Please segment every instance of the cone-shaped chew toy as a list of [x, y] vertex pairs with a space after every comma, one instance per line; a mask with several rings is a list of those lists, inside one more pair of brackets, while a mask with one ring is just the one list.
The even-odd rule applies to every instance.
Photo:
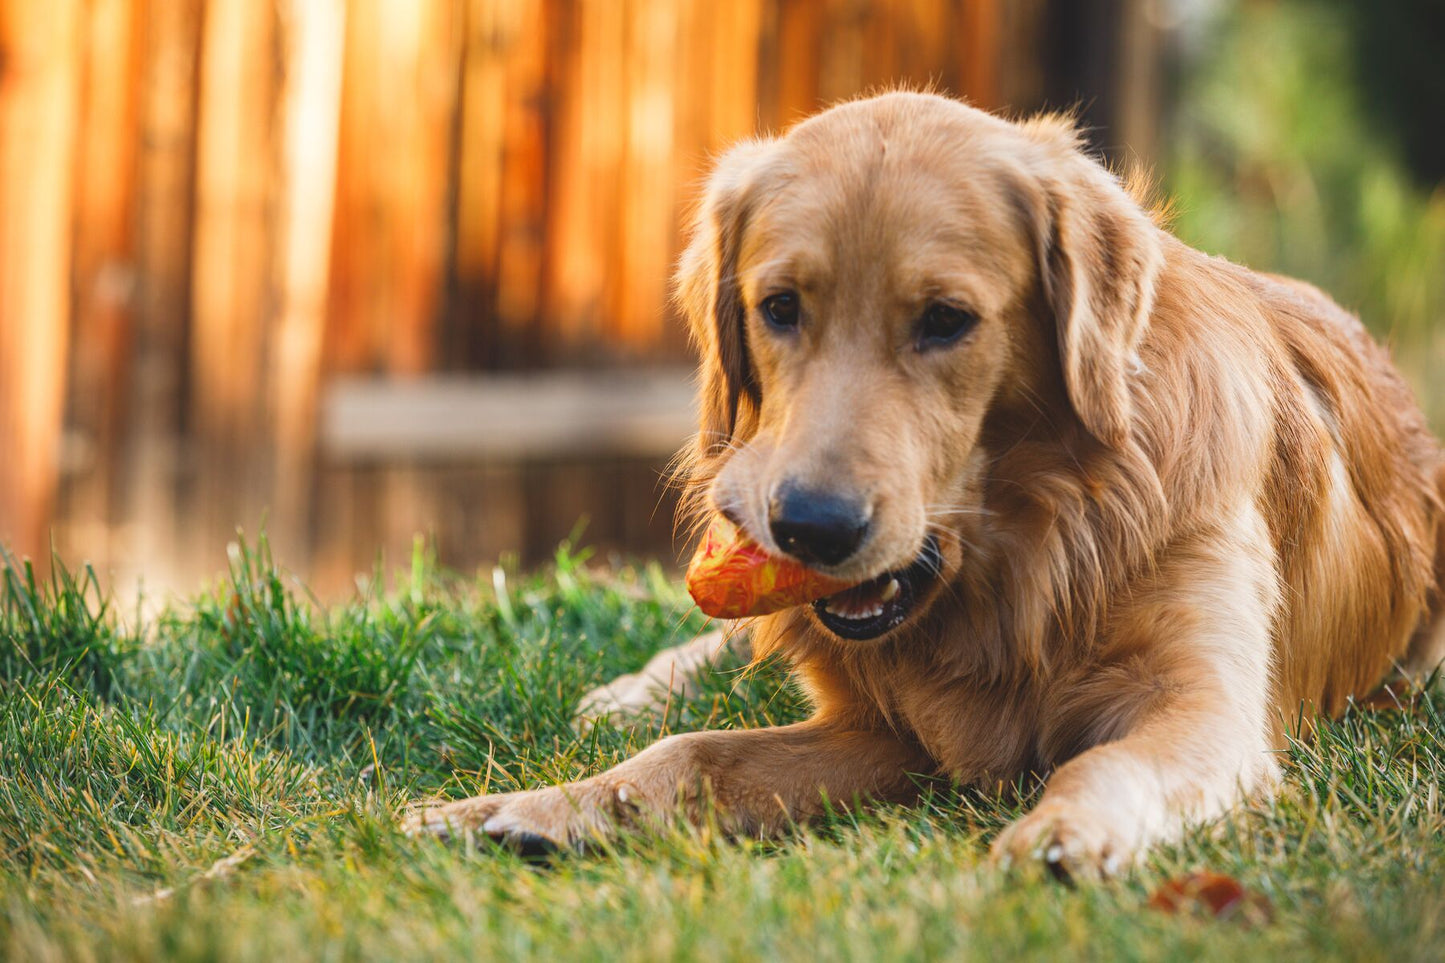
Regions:
[[769, 614], [810, 602], [849, 588], [853, 584], [820, 574], [791, 559], [771, 556], [758, 544], [723, 517], [717, 516], [703, 537], [687, 571], [686, 580], [689, 592], [701, 610], [711, 617], [732, 619]]

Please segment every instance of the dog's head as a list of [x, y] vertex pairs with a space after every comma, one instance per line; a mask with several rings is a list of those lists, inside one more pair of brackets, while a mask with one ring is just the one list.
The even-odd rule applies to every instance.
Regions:
[[813, 606], [815, 615], [832, 634], [853, 639], [879, 638], [918, 615], [966, 550], [967, 532], [985, 523], [989, 465], [1009, 436], [1039, 426], [1109, 448], [1131, 445], [1131, 377], [1162, 257], [1158, 230], [1110, 175], [1080, 153], [1072, 126], [1054, 119], [1016, 125], [943, 97], [895, 93], [836, 106], [775, 139], [742, 143], [718, 161], [677, 276], [679, 296], [702, 356], [702, 421], [694, 469], [706, 486], [708, 508], [728, 515], [763, 545], [862, 586]]

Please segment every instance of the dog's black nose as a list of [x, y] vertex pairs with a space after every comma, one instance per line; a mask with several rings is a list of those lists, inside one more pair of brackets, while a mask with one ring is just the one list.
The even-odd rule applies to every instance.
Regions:
[[832, 494], [784, 485], [774, 495], [769, 504], [769, 526], [774, 539], [779, 547], [805, 563], [838, 564], [853, 554], [863, 542], [869, 526], [869, 514], [865, 504]]

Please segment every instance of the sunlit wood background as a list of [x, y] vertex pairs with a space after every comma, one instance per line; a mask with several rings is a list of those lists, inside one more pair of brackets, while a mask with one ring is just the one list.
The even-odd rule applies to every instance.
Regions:
[[[827, 103], [882, 84], [929, 84], [990, 107], [1083, 106], [1113, 145], [1149, 153], [1158, 44], [1143, 0], [815, 0], [0, 0], [0, 541], [41, 560], [52, 542], [66, 561], [92, 560], [121, 577], [186, 589], [224, 565], [226, 541], [264, 522], [283, 558], [327, 592], [372, 566], [380, 550], [400, 564], [417, 531], [434, 536], [445, 561], [463, 568], [514, 551], [535, 562], [586, 514], [589, 543], [672, 559], [671, 503], [657, 483], [670, 437], [641, 444], [509, 448], [477, 423], [458, 450], [407, 446], [408, 423], [433, 428], [438, 409], [385, 391], [406, 384], [502, 387], [463, 413], [526, 425], [568, 381], [517, 379], [520, 373], [619, 372], [583, 398], [628, 392], [630, 372], [681, 382], [688, 359], [683, 331], [665, 299], [683, 212], [711, 155], [736, 137], [779, 128]], [[326, 412], [338, 393], [365, 429], [368, 410], [396, 413], [395, 431], [356, 448], [330, 438]]]

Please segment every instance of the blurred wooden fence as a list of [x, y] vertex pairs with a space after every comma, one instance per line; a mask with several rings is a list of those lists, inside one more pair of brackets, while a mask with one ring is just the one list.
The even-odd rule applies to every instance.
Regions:
[[[514, 547], [533, 557], [585, 509], [602, 541], [645, 551], [667, 547], [669, 506], [652, 513], [659, 456], [633, 454], [602, 471], [563, 459], [347, 459], [319, 437], [320, 413], [334, 378], [686, 364], [685, 337], [664, 299], [683, 209], [713, 153], [736, 137], [784, 125], [827, 102], [879, 84], [928, 82], [986, 105], [1036, 106], [1058, 82], [1044, 68], [1048, 22], [1076, 19], [1078, 6], [1043, 0], [727, 0], [6, 0], [0, 4], [0, 441], [0, 540], [41, 558], [52, 535], [65, 559], [90, 558], [173, 585], [218, 568], [235, 526], [267, 521], [289, 560], [341, 579], [385, 545], [399, 551], [415, 529], [436, 529], [452, 562], [465, 563]], [[1113, 37], [1127, 2], [1087, 4]]]

